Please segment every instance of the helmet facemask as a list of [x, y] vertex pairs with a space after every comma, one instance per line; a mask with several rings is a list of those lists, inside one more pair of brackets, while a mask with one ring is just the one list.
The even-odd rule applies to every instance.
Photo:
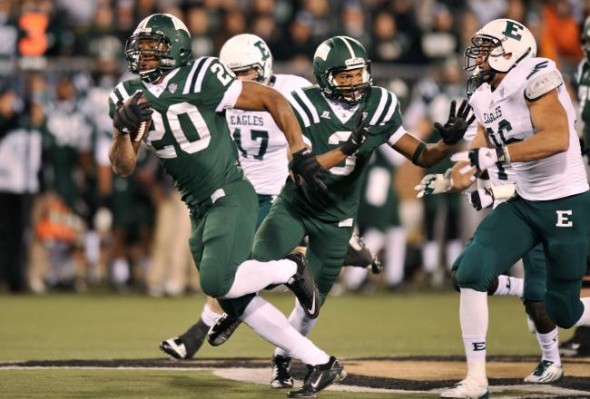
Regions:
[[496, 73], [488, 61], [489, 69], [481, 70], [480, 66], [490, 59], [490, 57], [504, 56], [504, 51], [499, 40], [490, 36], [476, 35], [471, 40], [473, 46], [469, 47], [465, 50], [465, 65], [464, 69], [469, 72], [478, 71], [472, 75], [473, 81], [472, 83], [478, 83], [477, 87], [484, 82], [491, 82]]
[[346, 71], [353, 71], [360, 68], [358, 67], [336, 68], [328, 70], [326, 78], [328, 90], [324, 90], [324, 92], [328, 97], [351, 106], [353, 106], [357, 104], [364, 98], [372, 84], [372, 80], [369, 62], [363, 62], [362, 71], [362, 83], [354, 84], [338, 84], [336, 80], [336, 75]]

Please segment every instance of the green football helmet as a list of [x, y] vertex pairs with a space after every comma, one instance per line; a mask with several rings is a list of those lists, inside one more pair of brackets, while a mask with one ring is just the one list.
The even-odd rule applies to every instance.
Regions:
[[[182, 21], [169, 14], [157, 13], [149, 16], [142, 20], [126, 43], [125, 52], [128, 64], [129, 71], [135, 74], [139, 74], [142, 80], [149, 83], [154, 82], [170, 70], [187, 64], [191, 56], [191, 37], [189, 31]], [[147, 69], [143, 68], [140, 61], [142, 56], [158, 58], [159, 62], [157, 66]], [[149, 50], [139, 43], [150, 40]]]
[[581, 40], [582, 42], [582, 47], [586, 60], [586, 62], [590, 63], [590, 16], [588, 17], [587, 17], [582, 28]]
[[[356, 39], [346, 36], [336, 36], [322, 42], [318, 47], [314, 55], [313, 62], [313, 71], [316, 79], [322, 91], [327, 98], [352, 106], [358, 104], [366, 95], [372, 84], [372, 78], [370, 68], [370, 61], [363, 45]], [[334, 75], [339, 72], [356, 69], [364, 67], [363, 76], [363, 83], [355, 85], [337, 85], [334, 79]]]

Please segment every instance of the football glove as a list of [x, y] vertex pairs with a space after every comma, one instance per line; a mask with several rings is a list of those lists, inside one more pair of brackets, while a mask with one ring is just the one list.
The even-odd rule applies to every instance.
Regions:
[[[506, 164], [510, 163], [510, 158], [506, 147], [499, 147], [495, 148], [480, 148], [456, 153], [451, 156], [451, 161], [456, 162], [468, 162], [471, 166], [476, 168], [478, 175], [489, 168], [497, 164]], [[460, 173], [465, 173], [470, 168], [462, 168]]]
[[414, 187], [414, 190], [417, 191], [417, 198], [421, 198], [425, 195], [438, 194], [448, 192], [452, 187], [452, 180], [451, 176], [452, 172], [452, 169], [448, 169], [444, 174], [429, 174], [424, 177], [419, 184]]
[[312, 189], [318, 191], [326, 191], [327, 187], [323, 181], [328, 173], [328, 172], [324, 167], [320, 165], [316, 158], [310, 150], [306, 148], [300, 150], [293, 154], [293, 158], [289, 163], [289, 169], [295, 174], [296, 182], [298, 182], [298, 177], [301, 177], [306, 184]]
[[456, 112], [456, 102], [454, 99], [451, 103], [448, 121], [443, 125], [437, 122], [434, 123], [434, 127], [439, 133], [444, 143], [448, 145], [454, 145], [462, 139], [468, 127], [472, 124], [475, 119], [475, 115], [472, 115], [471, 118], [467, 119], [471, 110], [471, 106], [469, 105], [468, 101], [464, 99], [459, 108], [458, 112]]
[[117, 103], [117, 107], [113, 119], [113, 125], [123, 134], [128, 134], [137, 130], [142, 122], [151, 120], [152, 111], [148, 102], [138, 103], [142, 95], [142, 91], [138, 90], [133, 95], [130, 100], [124, 102], [120, 101]]
[[358, 122], [352, 131], [348, 139], [340, 148], [343, 153], [349, 156], [355, 154], [360, 147], [364, 142], [368, 134], [368, 128], [364, 125], [363, 120], [363, 110], [361, 107], [359, 114]]
[[470, 193], [468, 193], [468, 200], [475, 210], [480, 211], [493, 205], [495, 199], [491, 187], [480, 186], [479, 181], [480, 181], [478, 178], [478, 188]]

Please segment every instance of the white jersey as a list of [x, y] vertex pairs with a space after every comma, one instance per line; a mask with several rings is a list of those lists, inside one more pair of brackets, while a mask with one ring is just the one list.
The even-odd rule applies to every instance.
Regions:
[[[268, 112], [257, 112], [232, 109], [226, 112], [226, 118], [233, 138], [238, 148], [240, 163], [247, 177], [253, 185], [257, 194], [268, 195], [278, 195], [288, 176], [287, 142], [284, 135]], [[293, 90], [312, 85], [309, 81], [304, 78], [293, 75], [280, 75], [274, 75], [275, 79], [272, 87], [286, 96]]]
[[[534, 132], [524, 93], [527, 84], [530, 78], [536, 78], [555, 71], [559, 73], [554, 62], [545, 58], [533, 58], [524, 60], [508, 73], [493, 93], [489, 84], [483, 83], [471, 97], [470, 101], [478, 121], [484, 127], [489, 141], [497, 147], [524, 140], [532, 136]], [[567, 115], [570, 142], [568, 151], [538, 160], [527, 162], [513, 162], [511, 166], [515, 173], [517, 193], [524, 199], [538, 201], [558, 199], [584, 192], [589, 189], [583, 160], [575, 127], [575, 110], [565, 86], [561, 85], [557, 89], [559, 99]]]
[[[510, 184], [516, 184], [516, 178], [515, 173], [511, 167], [511, 165], [497, 165], [487, 169], [490, 180], [491, 186], [500, 186]], [[469, 126], [463, 138], [466, 141], [470, 142], [474, 139], [477, 132], [477, 127], [478, 123], [476, 119], [470, 126]], [[506, 200], [499, 200], [494, 202], [494, 208], [498, 204]]]

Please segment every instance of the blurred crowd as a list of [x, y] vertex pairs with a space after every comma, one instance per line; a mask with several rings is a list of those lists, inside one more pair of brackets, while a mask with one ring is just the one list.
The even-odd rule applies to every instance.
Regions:
[[[445, 120], [450, 100], [465, 96], [466, 77], [461, 54], [478, 27], [495, 18], [506, 17], [525, 23], [537, 37], [540, 55], [555, 60], [566, 77], [571, 77], [582, 58], [580, 26], [590, 11], [588, 0], [342, 0], [0, 0], [0, 291], [42, 293], [58, 289], [85, 291], [89, 285], [106, 285], [119, 292], [138, 290], [152, 296], [175, 296], [200, 290], [187, 243], [190, 228], [187, 210], [167, 176], [163, 174], [155, 157], [148, 151], [140, 151], [140, 165], [133, 176], [124, 180], [112, 174], [108, 157], [112, 126], [108, 113], [108, 94], [121, 79], [126, 78], [125, 42], [141, 19], [155, 12], [168, 12], [184, 20], [191, 33], [193, 56], [216, 55], [224, 41], [238, 33], [255, 33], [267, 42], [275, 58], [275, 71], [298, 74], [312, 80], [311, 62], [316, 46], [331, 35], [342, 34], [358, 38], [370, 53], [375, 83], [396, 92], [404, 109], [404, 127], [428, 140], [438, 141], [431, 122]], [[413, 188], [425, 173], [445, 171], [449, 163], [424, 172], [395, 153], [379, 151], [368, 173], [359, 216], [359, 229], [368, 247], [382, 258], [386, 268], [384, 276], [369, 276], [360, 268], [347, 268], [340, 288], [368, 292], [380, 283], [393, 291], [415, 286], [444, 287], [448, 268], [481, 218], [459, 194], [417, 199]]]

